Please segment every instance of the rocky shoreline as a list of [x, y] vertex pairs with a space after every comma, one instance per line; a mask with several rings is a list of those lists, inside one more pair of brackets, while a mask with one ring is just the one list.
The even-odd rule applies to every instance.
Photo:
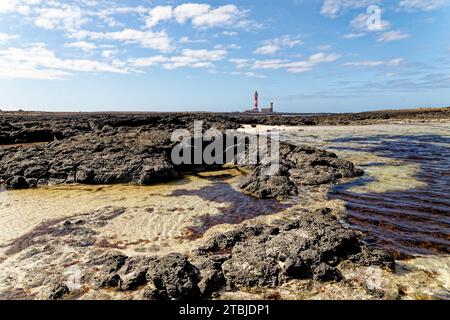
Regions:
[[[275, 288], [294, 279], [309, 279], [319, 282], [339, 282], [343, 280], [338, 265], [344, 261], [360, 266], [378, 266], [387, 270], [393, 270], [395, 263], [392, 257], [382, 251], [367, 248], [356, 233], [344, 227], [328, 208], [313, 212], [293, 211], [291, 219], [277, 220], [270, 224], [245, 225], [228, 232], [216, 234], [197, 249], [189, 254], [173, 253], [166, 256], [150, 256], [144, 255], [128, 256], [119, 251], [100, 246], [96, 230], [124, 212], [122, 208], [106, 208], [101, 210], [54, 221], [47, 221], [28, 233], [8, 244], [7, 255], [12, 257], [1, 263], [6, 269], [18, 264], [26, 278], [22, 287], [18, 288], [12, 283], [10, 289], [0, 291], [0, 299], [34, 298], [43, 299], [80, 298], [91, 292], [98, 291], [105, 295], [127, 294], [136, 299], [164, 300], [169, 299], [196, 300], [214, 298], [219, 292], [255, 288]], [[70, 288], [64, 281], [63, 270], [76, 265], [82, 275], [82, 287]], [[1, 279], [4, 286], [12, 279]], [[32, 272], [36, 268], [42, 268], [39, 273]]]
[[29, 143], [36, 142], [47, 142], [64, 139], [84, 133], [95, 132], [112, 128], [142, 128], [164, 130], [173, 130], [177, 128], [186, 128], [192, 125], [194, 119], [215, 125], [219, 130], [235, 128], [245, 124], [250, 125], [284, 125], [288, 126], [309, 125], [352, 125], [397, 122], [423, 122], [445, 120], [450, 120], [450, 107], [445, 108], [429, 108], [405, 110], [391, 110], [355, 113], [307, 115], [289, 114], [274, 114], [270, 115], [260, 114], [232, 113], [55, 113], [33, 112], [0, 112], [0, 145]]
[[[22, 129], [8, 133], [5, 129], [4, 121], [0, 135], [14, 139], [13, 143], [36, 143], [26, 147], [14, 145], [0, 148], [0, 179], [11, 189], [22, 189], [50, 184], [112, 184], [127, 183], [145, 185], [172, 180], [181, 177], [184, 171], [198, 168], [174, 165], [170, 160], [171, 150], [177, 144], [171, 141], [171, 130], [183, 128], [192, 129], [194, 119], [192, 115], [182, 120], [169, 119], [165, 124], [159, 120], [154, 124], [149, 123], [153, 118], [140, 119], [129, 116], [125, 118], [111, 116], [98, 119], [72, 119], [65, 124], [61, 119], [21, 122]], [[260, 174], [262, 167], [253, 168], [248, 181], [243, 184], [243, 189], [259, 197], [275, 197], [298, 193], [294, 184], [316, 185], [334, 182], [340, 178], [349, 178], [363, 174], [360, 170], [356, 170], [351, 163], [338, 159], [336, 155], [325, 151], [307, 147], [296, 147], [282, 143], [280, 151], [281, 167], [278, 174], [268, 180]], [[220, 130], [240, 128], [239, 123], [225, 119], [213, 119], [204, 123], [205, 128], [213, 127]], [[53, 140], [45, 142], [49, 138], [53, 133]], [[276, 191], [278, 185], [285, 189]], [[200, 165], [201, 170], [208, 169]], [[15, 126], [10, 123], [10, 128]]]
[[[343, 278], [338, 266], [342, 263], [351, 263], [357, 266], [376, 266], [389, 270], [395, 267], [394, 259], [384, 252], [368, 248], [358, 234], [343, 226], [331, 209], [324, 208], [316, 211], [294, 209], [288, 218], [267, 224], [240, 225], [231, 231], [216, 234], [191, 253], [174, 253], [166, 256], [128, 255], [103, 245], [97, 230], [125, 212], [123, 208], [109, 207], [64, 219], [46, 221], [24, 235], [4, 245], [5, 255], [0, 262], [5, 267], [22, 266], [24, 274], [33, 274], [32, 268], [50, 266], [42, 275], [33, 275], [21, 289], [4, 279], [0, 279], [8, 287], [0, 292], [1, 299], [30, 298], [44, 299], [83, 298], [90, 291], [100, 291], [112, 296], [117, 292], [130, 294], [133, 299], [178, 299], [189, 300], [214, 298], [219, 292], [262, 287], [273, 288], [296, 279], [308, 279], [319, 282], [340, 282]], [[0, 150], [0, 178], [10, 190], [43, 186], [49, 184], [131, 184], [146, 185], [178, 179], [189, 170], [207, 170], [213, 168], [206, 166], [193, 167], [177, 166], [171, 163], [169, 154], [175, 144], [169, 140], [171, 131], [178, 128], [191, 128], [193, 120], [205, 120], [205, 127], [215, 126], [219, 129], [236, 129], [242, 124], [308, 124], [344, 123], [370, 119], [386, 119], [386, 112], [374, 116], [370, 114], [364, 116], [280, 117], [190, 114], [180, 115], [3, 115], [0, 121], [0, 143], [5, 145]], [[333, 153], [306, 146], [298, 146], [282, 143], [280, 149], [280, 168], [275, 176], [262, 176], [263, 164], [245, 168], [249, 173], [239, 185], [242, 191], [258, 198], [286, 199], [299, 193], [302, 186], [333, 184], [343, 178], [358, 177], [364, 173], [350, 162], [339, 158]], [[81, 269], [83, 276], [81, 288], [71, 289], [62, 281], [61, 270], [74, 265]], [[447, 108], [426, 115], [427, 118], [450, 113]], [[384, 293], [376, 292], [374, 296], [379, 297]]]

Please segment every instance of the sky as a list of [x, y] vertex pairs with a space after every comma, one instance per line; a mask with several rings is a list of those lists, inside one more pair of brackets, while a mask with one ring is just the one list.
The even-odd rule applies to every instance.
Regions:
[[182, 1], [54, 0], [0, 0], [0, 110], [84, 111], [242, 111], [252, 107], [254, 90], [258, 90], [262, 107], [273, 101], [277, 111], [302, 113], [319, 112], [351, 112], [382, 109], [450, 106], [450, 0], [281, 0], [275, 1], [253, 0]]

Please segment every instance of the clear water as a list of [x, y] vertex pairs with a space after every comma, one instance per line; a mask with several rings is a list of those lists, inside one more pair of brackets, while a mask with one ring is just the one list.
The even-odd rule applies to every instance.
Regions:
[[386, 125], [339, 127], [324, 127], [293, 129], [286, 128], [282, 135], [284, 139], [297, 143], [308, 142], [335, 152], [353, 161], [367, 172], [362, 178], [338, 185], [329, 191], [328, 198], [342, 200], [346, 209], [345, 220], [352, 228], [362, 231], [366, 236], [366, 241], [372, 245], [390, 250], [399, 257], [419, 255], [450, 254], [450, 125], [440, 124], [428, 124], [426, 125]]

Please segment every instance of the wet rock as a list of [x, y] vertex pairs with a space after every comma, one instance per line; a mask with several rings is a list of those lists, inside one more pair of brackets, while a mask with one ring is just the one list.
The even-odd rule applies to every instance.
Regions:
[[144, 291], [143, 295], [143, 299], [146, 300], [160, 300], [158, 301], [165, 300], [169, 300], [166, 291], [160, 290], [153, 288], [146, 288]]
[[6, 186], [11, 189], [26, 189], [30, 187], [29, 183], [27, 181], [24, 176], [14, 176], [6, 180]]
[[309, 264], [301, 259], [297, 259], [289, 257], [290, 258], [287, 258], [284, 264], [283, 270], [284, 276], [288, 279], [309, 279], [313, 276], [312, 275], [310, 264]]
[[91, 170], [84, 168], [80, 168], [76, 171], [74, 183], [75, 182], [86, 184], [93, 183], [94, 179], [94, 174], [93, 170]]
[[141, 174], [138, 181], [138, 184], [145, 185], [151, 184], [163, 181], [170, 179], [174, 179], [179, 176], [174, 167], [167, 162], [165, 164], [164, 162], [159, 164], [155, 164], [151, 166], [144, 166], [142, 169]]
[[100, 288], [119, 288], [121, 285], [122, 281], [121, 277], [117, 274], [106, 274], [106, 275], [95, 278], [96, 285]]
[[[22, 149], [6, 149], [4, 156], [0, 158], [0, 179], [12, 181], [7, 184], [7, 188], [26, 188], [30, 186], [24, 182], [30, 179], [36, 179], [41, 184], [81, 183], [86, 184], [108, 184], [129, 183], [146, 185], [177, 178], [178, 174], [168, 157], [173, 144], [170, 140], [170, 132], [162, 131], [138, 132], [124, 132], [118, 131], [113, 134], [95, 133], [87, 133], [69, 138], [64, 140], [51, 142], [45, 146], [41, 145], [32, 146]], [[20, 181], [14, 176], [22, 176]]]
[[49, 295], [49, 299], [52, 300], [57, 300], [62, 299], [62, 298], [70, 293], [70, 289], [64, 284], [60, 283], [53, 287]]
[[201, 298], [201, 293], [198, 284], [200, 281], [200, 273], [198, 269], [188, 261], [185, 256], [178, 254], [171, 254], [165, 257], [160, 258], [151, 265], [148, 271], [147, 276], [148, 281], [154, 284], [155, 288], [166, 293], [169, 299], [178, 300], [193, 300]]
[[264, 226], [262, 231], [257, 235], [251, 236], [235, 243], [231, 251], [231, 257], [223, 263], [222, 268], [229, 287], [278, 287], [281, 283], [294, 279], [314, 279], [321, 282], [330, 281], [339, 281], [343, 278], [336, 266], [345, 260], [355, 261], [359, 258], [365, 257], [365, 263], [376, 261], [382, 263], [389, 264], [391, 260], [386, 254], [378, 254], [369, 250], [359, 239], [356, 233], [346, 228], [332, 215], [328, 214], [329, 210], [323, 209], [316, 212], [304, 213], [293, 222], [276, 223], [279, 228], [277, 233], [273, 226]]
[[314, 269], [314, 274], [313, 279], [320, 282], [327, 282], [334, 281], [338, 282], [342, 280], [342, 275], [339, 270], [324, 263], [321, 263], [319, 266]]
[[228, 260], [230, 256], [226, 255], [220, 255], [214, 256], [204, 259], [206, 258], [191, 262], [200, 270], [200, 281], [198, 284], [201, 294], [202, 298], [209, 298], [216, 292], [223, 288], [226, 284], [226, 280], [223, 273], [222, 269], [222, 265], [224, 261]]
[[363, 247], [361, 251], [350, 257], [349, 260], [364, 266], [376, 266], [384, 268], [391, 270], [395, 270], [395, 261], [394, 257], [390, 254], [382, 250], [378, 249]]
[[304, 233], [297, 229], [281, 232], [273, 232], [274, 228], [266, 225], [266, 232], [263, 232], [258, 236], [245, 240], [237, 244], [233, 249], [231, 254], [231, 258], [224, 263], [222, 268], [226, 277], [229, 286], [247, 287], [262, 286], [275, 287], [279, 285], [287, 279], [292, 278], [297, 279], [309, 277], [311, 268], [313, 261], [304, 261], [299, 257], [299, 253], [307, 249], [312, 244], [305, 237]]
[[244, 181], [238, 186], [246, 192], [250, 193], [255, 196], [262, 199], [273, 198], [287, 198], [298, 194], [298, 190], [294, 183], [286, 176], [259, 176], [258, 173], [252, 173], [250, 176], [245, 178]]
[[146, 285], [147, 283], [147, 270], [143, 270], [141, 271], [137, 271], [128, 275], [124, 277], [121, 283], [121, 289], [126, 291], [135, 290], [142, 286]]
[[260, 235], [263, 231], [263, 226], [255, 226], [247, 227], [249, 226], [244, 226], [228, 232], [217, 234], [215, 235], [206, 242], [204, 246], [201, 247], [197, 250], [198, 254], [203, 255], [211, 253], [223, 252], [233, 247], [237, 243], [250, 237]]
[[96, 275], [94, 279], [95, 283], [101, 287], [115, 288], [124, 291], [133, 291], [147, 284], [147, 272], [152, 263], [157, 259], [157, 258], [141, 256], [131, 258], [117, 252], [109, 252], [98, 258], [94, 258], [89, 264], [93, 266], [101, 266], [100, 270]]
[[223, 263], [222, 269], [227, 280], [227, 285], [232, 288], [237, 287], [260, 287], [264, 286], [271, 287], [275, 287], [281, 284], [280, 274], [281, 268], [276, 258], [267, 254], [267, 246], [263, 239], [256, 237], [241, 243], [240, 243], [233, 249], [232, 258]]
[[24, 175], [29, 178], [41, 178], [46, 176], [48, 171], [47, 172], [47, 168], [45, 166], [37, 165], [36, 166], [30, 167], [25, 170]]
[[108, 253], [104, 259], [103, 263], [104, 267], [103, 267], [106, 273], [111, 273], [118, 272], [124, 265], [128, 258], [127, 256], [120, 254], [110, 254]]
[[[108, 257], [97, 259], [92, 262], [93, 265], [103, 265], [101, 269], [94, 278], [94, 283], [101, 288], [112, 288], [124, 291], [133, 291], [145, 286], [147, 287], [144, 294], [144, 298], [149, 299], [194, 300], [200, 298], [202, 294], [200, 290], [199, 285], [201, 278], [199, 269], [188, 261], [186, 257], [180, 254], [173, 254], [163, 257], [148, 257], [144, 256], [131, 258], [122, 255], [108, 254]], [[204, 294], [210, 294], [215, 290], [219, 275], [212, 271], [218, 271], [217, 265], [211, 265], [207, 268], [206, 265], [203, 274]]]
[[280, 148], [280, 162], [278, 172], [273, 175], [266, 175], [269, 170], [269, 166], [263, 163], [254, 167], [250, 175], [244, 178], [239, 187], [243, 190], [259, 198], [279, 198], [284, 199], [298, 194], [299, 187], [303, 185], [319, 185], [333, 183], [342, 178], [351, 178], [363, 175], [363, 171], [354, 167], [353, 163], [337, 158], [336, 154], [315, 148], [304, 146], [296, 146], [285, 143], [281, 143]]

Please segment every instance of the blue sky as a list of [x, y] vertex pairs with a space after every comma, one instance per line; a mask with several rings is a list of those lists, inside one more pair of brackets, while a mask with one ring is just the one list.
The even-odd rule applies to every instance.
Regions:
[[289, 112], [341, 112], [391, 108], [450, 106], [450, 0], [364, 0], [196, 1], [30, 0], [0, 0], [0, 109], [24, 109], [56, 111], [182, 111], [186, 110], [237, 111], [251, 107], [253, 90], [258, 89], [263, 105], [273, 101], [277, 110]]

